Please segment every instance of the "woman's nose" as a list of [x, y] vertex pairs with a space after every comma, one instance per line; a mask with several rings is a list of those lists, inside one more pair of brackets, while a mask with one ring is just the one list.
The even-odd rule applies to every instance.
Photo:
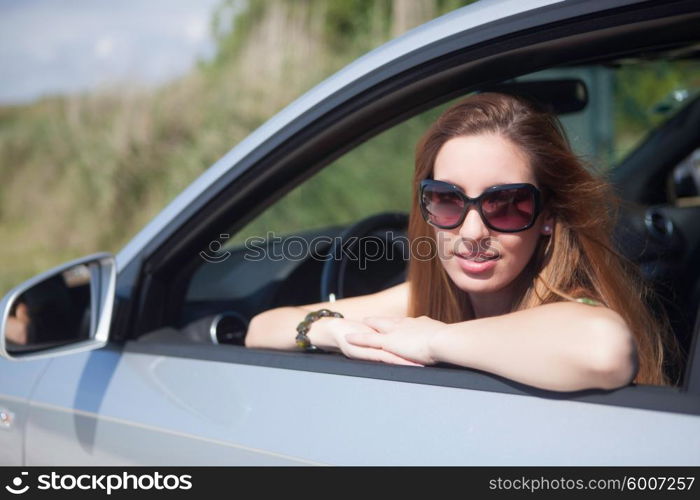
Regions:
[[462, 224], [459, 228], [459, 235], [464, 239], [479, 240], [490, 235], [488, 227], [484, 223], [476, 207], [472, 206], [469, 208], [465, 218]]

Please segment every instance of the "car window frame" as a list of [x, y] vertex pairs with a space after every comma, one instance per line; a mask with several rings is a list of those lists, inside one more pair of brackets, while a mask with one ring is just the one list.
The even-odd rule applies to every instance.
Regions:
[[[239, 220], [240, 228], [282, 195], [350, 149], [391, 126], [456, 96], [456, 89], [445, 86], [433, 95], [425, 89], [435, 80], [435, 70], [440, 69], [442, 81], [457, 73], [482, 75], [471, 86], [457, 85], [461, 94], [485, 79], [534, 72], [544, 62], [522, 61], [522, 53], [540, 54], [543, 44], [558, 46], [557, 55], [551, 59], [563, 61], [564, 57], [585, 60], [592, 50], [609, 45], [610, 40], [621, 42], [621, 52], [646, 43], [642, 34], [652, 31], [660, 37], [681, 11], [698, 16], [698, 7], [687, 0], [667, 5], [627, 5], [620, 1], [617, 8], [589, 15], [580, 1], [533, 11], [496, 22], [506, 31], [499, 34], [494, 23], [424, 48], [424, 53], [409, 55], [390, 64], [409, 67], [416, 58], [428, 60], [402, 72], [395, 67], [382, 68], [393, 76], [382, 81], [382, 73], [368, 75], [344, 90], [351, 96], [336, 95], [300, 118], [229, 171], [221, 181], [224, 185], [219, 193], [211, 193], [184, 209], [175, 220], [176, 227], [169, 233], [156, 235], [123, 272], [113, 339], [129, 351], [302, 370], [403, 381], [536, 396], [694, 414], [700, 414], [700, 397], [680, 387], [630, 386], [610, 392], [598, 391], [582, 394], [541, 391], [474, 370], [447, 368], [407, 371], [392, 366], [376, 365], [342, 358], [332, 359], [295, 352], [260, 351], [233, 346], [195, 345], [178, 341], [148, 344], [132, 340], [135, 336], [166, 324], [169, 310], [163, 303], [169, 300], [171, 310], [178, 305], [170, 293], [182, 287], [186, 278], [172, 281], [172, 270], [182, 263], [177, 256], [202, 247], [206, 239], [194, 233], [190, 239], [178, 239], [194, 227], [216, 227], [261, 192], [261, 183], [272, 178], [276, 184], [255, 212], [247, 212]], [[385, 120], [354, 133], [348, 132], [379, 109], [387, 110], [398, 102], [405, 102], [410, 94], [419, 96], [410, 108], [388, 114]], [[335, 124], [333, 147], [324, 149], [317, 144], [329, 136], [322, 133], [332, 113], [337, 113]], [[540, 14], [550, 23], [544, 30], [530, 31], [532, 16]], [[620, 37], [631, 30], [637, 33], [634, 42]], [[496, 34], [471, 44], [490, 30]], [[262, 177], [257, 184], [253, 182], [255, 176]], [[495, 69], [496, 63], [507, 69]], [[229, 199], [236, 192], [236, 200]]]

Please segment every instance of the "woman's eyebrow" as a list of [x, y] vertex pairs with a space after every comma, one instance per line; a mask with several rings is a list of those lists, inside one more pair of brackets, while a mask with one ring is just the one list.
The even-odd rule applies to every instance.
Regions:
[[[509, 181], [507, 182], [502, 182], [490, 183], [485, 186], [478, 194], [482, 193], [490, 188], [495, 187], [512, 184], [520, 184], [528, 182], [526, 181]], [[433, 179], [445, 183], [451, 184], [457, 187], [466, 194], [467, 190], [460, 184], [451, 180], [447, 179]]]
[[447, 183], [453, 185], [466, 192], [466, 191], [463, 186], [459, 183], [453, 181], [449, 179], [433, 179], [440, 182], [442, 182]]

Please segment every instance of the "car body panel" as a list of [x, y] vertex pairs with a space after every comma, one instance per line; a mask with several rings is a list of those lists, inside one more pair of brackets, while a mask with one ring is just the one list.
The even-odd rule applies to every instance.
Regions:
[[22, 465], [24, 460], [24, 432], [29, 413], [30, 400], [33, 389], [51, 361], [50, 359], [44, 359], [29, 361], [19, 361], [15, 362], [0, 358], [0, 412], [5, 412], [7, 416], [0, 423], [0, 465]]
[[[306, 465], [310, 464], [371, 465], [549, 465], [663, 465], [700, 464], [700, 439], [697, 415], [679, 414], [527, 396], [300, 371], [103, 349], [55, 359], [34, 393], [27, 435], [27, 465], [94, 464], [167, 465], [202, 464], [227, 464]], [[422, 370], [397, 366], [395, 370]]]

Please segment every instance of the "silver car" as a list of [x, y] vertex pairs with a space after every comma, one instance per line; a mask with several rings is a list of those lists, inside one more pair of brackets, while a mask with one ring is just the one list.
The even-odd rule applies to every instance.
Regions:
[[[177, 197], [115, 256], [101, 254], [70, 262], [16, 287], [0, 302], [0, 465], [354, 464], [513, 465], [700, 465], [700, 345], [696, 318], [700, 300], [699, 154], [700, 148], [700, 2], [506, 0], [477, 2], [426, 24], [364, 56], [295, 101], [226, 154]], [[243, 340], [249, 318], [269, 308], [374, 292], [404, 280], [405, 262], [401, 253], [412, 170], [411, 154], [422, 127], [454, 98], [486, 89], [528, 95], [559, 114], [576, 151], [608, 169], [607, 173], [626, 204], [615, 236], [622, 252], [636, 262], [656, 289], [680, 343], [688, 353], [686, 366], [668, 368], [679, 382], [675, 387], [632, 385], [613, 391], [547, 392], [482, 372], [452, 366], [402, 367], [347, 359], [339, 355], [245, 349]], [[623, 83], [662, 70], [676, 74], [676, 87], [664, 98], [644, 106]], [[368, 259], [333, 258], [341, 237], [373, 236], [384, 257]], [[34, 335], [18, 341], [14, 329], [31, 302], [52, 313], [35, 323]], [[367, 165], [365, 151], [393, 141], [402, 145], [406, 156]], [[319, 206], [337, 206], [311, 225], [294, 216], [310, 198]]]

